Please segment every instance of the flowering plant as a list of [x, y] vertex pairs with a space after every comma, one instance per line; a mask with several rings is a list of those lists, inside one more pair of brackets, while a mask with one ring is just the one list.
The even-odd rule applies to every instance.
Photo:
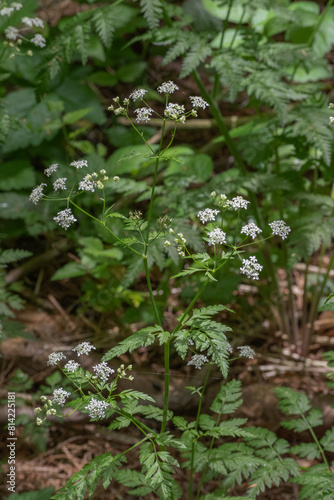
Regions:
[[[171, 81], [158, 86], [158, 92], [165, 95], [164, 113], [158, 113], [145, 101], [146, 89], [138, 89], [122, 102], [118, 96], [114, 100], [116, 106], [110, 106], [109, 110], [126, 117], [146, 145], [148, 156], [154, 160], [154, 174], [146, 218], [137, 208], [127, 216], [107, 206], [106, 189], [112, 189], [121, 179], [103, 170], [81, 175], [89, 166], [85, 159], [73, 161], [71, 165], [76, 175], [73, 186], [67, 186], [67, 177], [55, 177], [59, 167], [55, 163], [44, 170], [45, 176], [51, 178], [55, 195], [44, 194], [47, 184], [43, 182], [33, 190], [29, 199], [36, 205], [42, 198], [65, 202], [66, 206], [54, 216], [55, 222], [65, 230], [73, 227], [80, 212], [98, 223], [114, 238], [115, 244], [123, 246], [142, 260], [156, 325], [142, 328], [111, 348], [93, 368], [94, 374], [85, 369], [84, 359], [95, 347], [88, 342], [82, 343], [72, 350], [83, 357], [81, 364], [71, 359], [62, 367], [62, 361], [67, 357], [61, 352], [50, 353], [48, 365], [58, 365], [73, 385], [77, 398], [67, 401], [71, 394], [62, 388], [54, 390], [52, 400], [43, 395], [44, 408], [37, 408], [39, 426], [49, 416], [59, 414], [59, 407], [67, 406], [86, 413], [94, 420], [115, 417], [109, 428], [118, 429], [134, 424], [143, 436], [133, 448], [140, 447], [139, 458], [143, 470], [130, 482], [121, 467], [126, 461], [126, 452], [113, 456], [108, 453], [89, 462], [80, 473], [74, 475], [67, 485], [53, 497], [58, 499], [83, 498], [87, 488], [91, 495], [96, 486], [96, 481], [89, 481], [92, 471], [108, 486], [112, 478], [130, 487], [137, 486], [143, 495], [153, 492], [163, 499], [181, 498], [182, 492], [173, 475], [179, 464], [170, 451], [173, 448], [183, 455], [190, 470], [190, 498], [194, 498], [194, 479], [197, 472], [202, 472], [197, 497], [200, 493], [202, 484], [212, 476], [207, 475], [210, 459], [219, 456], [213, 446], [215, 439], [221, 436], [241, 436], [250, 438], [251, 434], [243, 427], [245, 419], [231, 419], [220, 422], [221, 417], [234, 411], [240, 405], [240, 384], [234, 380], [224, 385], [210, 408], [217, 416], [216, 420], [200, 411], [211, 368], [216, 365], [224, 378], [228, 376], [230, 363], [241, 355], [251, 359], [256, 354], [250, 346], [238, 346], [239, 352], [232, 358], [233, 348], [229, 339], [231, 329], [219, 321], [214, 321], [212, 317], [227, 308], [221, 304], [196, 309], [198, 300], [208, 285], [217, 281], [218, 274], [230, 260], [237, 259], [241, 262], [240, 272], [249, 279], [258, 280], [263, 267], [254, 255], [245, 256], [245, 252], [265, 230], [258, 227], [251, 219], [241, 222], [250, 202], [240, 195], [230, 199], [224, 194], [211, 193], [207, 203], [211, 206], [199, 211], [194, 219], [194, 229], [200, 230], [206, 251], [194, 254], [182, 232], [173, 230], [173, 220], [169, 214], [153, 220], [153, 209], [158, 178], [159, 163], [165, 159], [174, 139], [178, 123], [184, 123], [189, 116], [197, 116], [198, 109], [204, 109], [209, 105], [200, 97], [190, 97], [192, 108], [187, 111], [185, 106], [170, 101], [170, 97], [179, 88]], [[165, 331], [162, 315], [159, 311], [151, 282], [149, 260], [151, 243], [162, 238], [166, 251], [175, 244], [179, 257], [185, 261], [184, 269], [173, 278], [178, 278], [197, 273], [200, 286], [184, 312], [175, 318], [175, 328], [171, 331]], [[133, 367], [120, 365], [113, 380], [109, 381], [115, 370], [107, 363], [142, 346], [151, 346], [155, 341], [164, 346], [164, 404], [161, 410], [150, 395], [130, 389], [116, 393], [118, 380], [125, 377], [131, 382], [134, 377], [125, 373]], [[205, 379], [202, 388], [189, 388], [200, 397], [196, 422], [190, 423], [178, 415], [173, 416], [169, 407], [170, 377], [170, 356], [172, 347], [194, 369], [205, 367]], [[153, 115], [162, 120], [161, 140], [156, 150], [137, 129], [136, 123], [149, 121]], [[82, 209], [78, 201], [85, 193], [96, 191], [101, 194], [102, 212], [99, 218]], [[268, 224], [272, 233], [264, 236], [262, 242], [275, 235], [285, 239], [291, 230], [281, 219]], [[253, 474], [258, 474], [264, 462], [253, 460], [250, 452], [251, 467], [245, 476], [252, 482]], [[167, 120], [172, 120], [174, 124], [169, 142], [163, 146], [164, 132]], [[297, 469], [286, 463], [280, 477], [297, 474]], [[149, 418], [161, 423], [160, 433], [143, 421]], [[115, 217], [124, 223], [124, 236], [114, 229]], [[134, 110], [136, 124], [131, 116], [131, 104], [138, 101], [145, 105]], [[232, 231], [229, 227], [229, 216], [237, 213], [238, 221]], [[211, 444], [206, 448], [201, 441], [210, 436]], [[167, 427], [172, 424], [177, 428], [177, 437]], [[205, 463], [199, 463], [204, 447], [206, 451]], [[66, 193], [61, 199], [56, 195], [59, 191]], [[148, 402], [147, 406], [139, 405], [140, 399]], [[278, 478], [272, 478], [266, 482], [275, 482]]]

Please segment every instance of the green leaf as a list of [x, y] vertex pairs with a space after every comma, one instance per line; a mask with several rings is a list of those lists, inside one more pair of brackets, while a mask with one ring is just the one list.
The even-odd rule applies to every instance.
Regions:
[[87, 268], [80, 263], [76, 262], [69, 262], [55, 272], [51, 279], [54, 281], [66, 279], [80, 276], [84, 276], [87, 275]]
[[84, 65], [86, 64], [88, 56], [88, 49], [86, 43], [87, 42], [84, 29], [82, 25], [79, 25], [75, 27], [74, 31], [74, 35], [76, 43], [77, 49], [79, 51], [82, 63]]
[[91, 111], [91, 108], [82, 108], [84, 109], [80, 109], [65, 114], [62, 119], [63, 123], [69, 125], [67, 124], [72, 124], [77, 122]]
[[40, 490], [36, 490], [18, 494], [18, 493], [11, 494], [8, 498], [8, 500], [49, 500], [54, 491], [54, 487], [50, 487]]
[[305, 413], [311, 409], [311, 405], [308, 397], [303, 393], [295, 391], [288, 387], [281, 387], [274, 390], [279, 399], [279, 406], [282, 412], [288, 415], [300, 415]]
[[20, 249], [8, 249], [4, 250], [0, 250], [0, 264], [6, 264], [16, 262], [32, 255], [32, 252]]
[[4, 191], [8, 191], [34, 187], [36, 184], [36, 178], [35, 173], [29, 161], [25, 160], [13, 160], [3, 163], [2, 163], [0, 171], [0, 189]]
[[321, 439], [320, 442], [324, 449], [329, 452], [333, 453], [334, 451], [334, 428], [327, 430], [325, 434]]
[[116, 346], [110, 350], [103, 356], [102, 361], [107, 361], [127, 352], [131, 352], [135, 349], [141, 347], [145, 347], [151, 345], [155, 340], [155, 334], [162, 331], [161, 327], [157, 325], [154, 327], [147, 327], [140, 330], [126, 339], [122, 341]]
[[150, 29], [153, 30], [157, 29], [159, 25], [159, 20], [162, 16], [163, 12], [161, 0], [140, 0], [140, 4], [142, 13], [148, 24]]
[[230, 414], [235, 412], [239, 407], [242, 403], [242, 397], [241, 382], [234, 379], [224, 385], [223, 384], [209, 409], [215, 413], [222, 414]]

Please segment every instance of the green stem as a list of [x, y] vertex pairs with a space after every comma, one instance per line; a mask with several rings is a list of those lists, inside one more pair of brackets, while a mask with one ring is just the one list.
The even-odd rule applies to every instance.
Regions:
[[157, 308], [153, 293], [150, 277], [148, 265], [147, 257], [143, 255], [143, 259], [144, 265], [146, 278], [150, 297], [154, 312], [157, 321], [160, 327], [162, 327], [160, 316]]
[[170, 359], [170, 339], [164, 345], [164, 371], [165, 369], [164, 376], [165, 376], [164, 383], [164, 396], [163, 417], [161, 427], [161, 433], [165, 432], [167, 422], [169, 403], [169, 398], [170, 368], [170, 363], [169, 365]]
[[[209, 376], [211, 369], [211, 365], [209, 365], [205, 378], [202, 390], [201, 391], [200, 399], [197, 412], [195, 427], [195, 431], [197, 431], [199, 423], [199, 417], [200, 417], [203, 400], [204, 393], [208, 382]], [[195, 442], [195, 437], [192, 443], [191, 465], [190, 472], [189, 497], [189, 500], [192, 500], [193, 496], [193, 484], [194, 464]], [[202, 476], [200, 485], [198, 488], [198, 493], [199, 493], [202, 482], [203, 474]]]
[[84, 210], [75, 203], [70, 198], [70, 203], [74, 206], [80, 211], [95, 221], [101, 224], [117, 241], [134, 253], [140, 256], [141, 257], [143, 257], [143, 254], [137, 251], [123, 242], [117, 235], [106, 226], [105, 222], [93, 216], [89, 213]]
[[[303, 356], [307, 356], [310, 342], [314, 331], [314, 325], [315, 319], [318, 309], [319, 303], [324, 291], [325, 286], [329, 277], [329, 275], [334, 263], [334, 252], [333, 252], [324, 277], [320, 288], [313, 298], [309, 318], [309, 326], [306, 332], [305, 332], [303, 340], [302, 353]], [[320, 268], [319, 273], [320, 275]]]
[[323, 449], [320, 443], [315, 434], [313, 429], [309, 423], [307, 419], [301, 411], [300, 414], [302, 418], [305, 422], [318, 448], [323, 459], [323, 461], [327, 468], [331, 471], [326, 457]]

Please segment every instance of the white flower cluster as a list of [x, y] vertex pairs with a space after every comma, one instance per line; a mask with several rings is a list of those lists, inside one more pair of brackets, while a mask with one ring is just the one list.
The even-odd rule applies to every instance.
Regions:
[[8, 16], [12, 14], [15, 10], [18, 11], [22, 8], [22, 4], [17, 2], [12, 2], [10, 6], [11, 7], [3, 7], [0, 11], [0, 16]]
[[197, 217], [200, 218], [200, 219], [203, 224], [209, 221], [215, 221], [215, 218], [216, 216], [219, 212], [219, 210], [207, 208], [205, 210], [198, 212]]
[[158, 92], [160, 93], [171, 94], [175, 92], [177, 90], [179, 90], [179, 87], [171, 81], [169, 81], [162, 84], [162, 85], [157, 88]]
[[[38, 17], [31, 18], [27, 17], [22, 17], [21, 23], [27, 27], [21, 28], [21, 31], [25, 31], [30, 28], [44, 28], [44, 24], [43, 20]], [[8, 26], [4, 31], [6, 39], [15, 41], [18, 37], [22, 38], [19, 31], [16, 27], [12, 26]], [[0, 11], [0, 16], [10, 16], [15, 10], [17, 11], [22, 8], [22, 3], [13, 2], [10, 7], [3, 7]], [[46, 41], [44, 37], [39, 34], [35, 34], [30, 40], [31, 43], [42, 48], [46, 46]], [[31, 55], [31, 51], [28, 51], [28, 55]]]
[[58, 178], [53, 184], [54, 191], [56, 192], [60, 190], [66, 190], [66, 182], [67, 178]]
[[66, 356], [62, 353], [64, 352], [53, 352], [48, 356], [48, 360], [47, 365], [57, 365], [62, 359], [66, 359]]
[[89, 416], [92, 418], [103, 418], [105, 417], [105, 413], [106, 407], [107, 409], [109, 405], [107, 402], [98, 400], [93, 398], [92, 397], [89, 404], [84, 408], [88, 410], [89, 410]]
[[257, 236], [259, 234], [263, 231], [255, 224], [251, 222], [241, 228], [241, 234], [245, 234], [252, 237], [252, 239], [255, 239]]
[[43, 183], [34, 188], [29, 198], [30, 201], [36, 205], [43, 197], [44, 196], [43, 189], [46, 185], [47, 184]]
[[106, 170], [101, 168], [100, 173], [100, 179], [99, 176], [95, 171], [91, 174], [87, 174], [82, 181], [81, 180], [78, 187], [79, 191], [88, 191], [95, 192], [95, 188], [102, 189], [104, 188], [104, 182], [108, 181], [110, 177], [106, 176]]
[[274, 235], [278, 235], [279, 236], [284, 240], [288, 235], [291, 231], [291, 227], [287, 226], [285, 222], [281, 220], [279, 220], [271, 223], [269, 223], [269, 225]]
[[44, 24], [43, 20], [37, 17], [33, 18], [23, 17], [22, 22], [28, 26], [31, 27], [37, 27], [44, 28]]
[[254, 359], [255, 353], [255, 351], [249, 346], [241, 346], [236, 349], [240, 350], [240, 356], [242, 356], [246, 357], [250, 359]]
[[78, 356], [83, 355], [87, 355], [89, 354], [91, 350], [96, 349], [93, 345], [88, 342], [83, 342], [71, 350], [78, 353], [77, 354]]
[[45, 38], [41, 35], [39, 34], [35, 34], [33, 38], [30, 41], [36, 46], [43, 48], [46, 46], [46, 42]]
[[106, 362], [103, 362], [99, 364], [92, 367], [95, 372], [97, 377], [101, 379], [102, 379], [103, 382], [106, 382], [109, 377], [114, 373], [114, 370], [109, 367]]
[[54, 173], [56, 172], [58, 168], [58, 164], [53, 164], [44, 170], [44, 174], [48, 177], [50, 177], [52, 173]]
[[194, 109], [195, 108], [200, 108], [204, 109], [210, 105], [205, 101], [205, 100], [200, 97], [196, 96], [190, 96], [189, 98], [191, 101]]
[[187, 364], [188, 366], [191, 365], [195, 366], [196, 369], [201, 369], [202, 365], [210, 361], [209, 360], [205, 355], [199, 354], [195, 354], [197, 355], [193, 355], [191, 359]]
[[71, 164], [70, 162], [70, 166], [74, 166], [77, 169], [81, 169], [83, 167], [88, 167], [88, 165], [87, 160], [79, 160], [75, 161], [74, 160]]
[[166, 108], [164, 112], [165, 117], [168, 118], [172, 118], [170, 119], [176, 120], [185, 121], [185, 117], [184, 116], [184, 120], [182, 120], [182, 115], [184, 115], [185, 111], [184, 105], [180, 105], [175, 103], [169, 103]]
[[10, 26], [6, 28], [4, 32], [5, 33], [5, 37], [9, 40], [16, 40], [19, 34], [19, 30], [16, 28], [12, 26]]
[[232, 199], [233, 200], [228, 201], [228, 204], [235, 210], [243, 209], [247, 209], [247, 206], [250, 202], [246, 200], [242, 197], [240, 196], [238, 196]]
[[64, 367], [65, 370], [73, 373], [79, 369], [81, 365], [73, 360], [69, 360]]
[[248, 259], [243, 259], [242, 262], [243, 265], [240, 269], [241, 274], [245, 274], [248, 278], [254, 279], [259, 279], [259, 272], [263, 270], [263, 266], [259, 264], [256, 257], [252, 256]]
[[70, 227], [70, 225], [77, 221], [77, 220], [73, 215], [71, 210], [70, 208], [59, 212], [58, 213], [53, 219], [54, 220], [63, 228], [66, 230]]
[[143, 99], [143, 98], [147, 92], [147, 90], [143, 89], [137, 89], [137, 90], [131, 93], [129, 97], [131, 99], [134, 101], [138, 100], [139, 99]]
[[56, 403], [62, 406], [66, 403], [66, 398], [68, 398], [71, 394], [71, 393], [66, 391], [61, 388], [57, 389], [56, 388], [53, 392], [53, 403]]
[[139, 108], [134, 111], [137, 115], [136, 121], [139, 123], [141, 122], [145, 122], [146, 123], [150, 121], [150, 116], [152, 115], [153, 111], [151, 108], [143, 107], [141, 108]]
[[219, 228], [215, 228], [215, 229], [208, 233], [209, 241], [209, 245], [224, 244], [226, 243], [226, 233]]

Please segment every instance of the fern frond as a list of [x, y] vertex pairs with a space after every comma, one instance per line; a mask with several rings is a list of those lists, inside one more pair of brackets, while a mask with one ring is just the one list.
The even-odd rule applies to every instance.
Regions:
[[158, 28], [160, 20], [162, 16], [163, 12], [162, 4], [161, 0], [140, 0], [140, 4], [142, 13], [148, 24], [151, 30], [155, 30]]
[[276, 394], [279, 399], [279, 406], [282, 412], [288, 415], [299, 415], [303, 414], [307, 412], [311, 409], [311, 405], [309, 399], [305, 393], [295, 391], [289, 387], [279, 387], [274, 390]]
[[162, 331], [160, 327], [156, 326], [157, 327], [147, 327], [140, 330], [126, 339], [121, 342], [116, 346], [110, 350], [103, 356], [102, 361], [107, 361], [127, 352], [131, 352], [136, 349], [142, 346], [149, 346], [154, 342], [155, 338], [155, 333]]
[[190, 74], [193, 71], [212, 53], [212, 49], [209, 43], [208, 44], [208, 39], [204, 39], [200, 40], [197, 39], [197, 43], [193, 45], [183, 61], [182, 68], [180, 75], [180, 78], [184, 78]]
[[168, 64], [177, 58], [187, 53], [191, 47], [193, 47], [197, 40], [197, 36], [195, 33], [186, 31], [175, 30], [175, 32], [168, 36], [167, 40], [164, 41], [164, 43], [169, 44], [173, 44], [168, 50], [162, 62], [164, 65]]
[[113, 8], [107, 7], [97, 8], [92, 18], [92, 22], [96, 31], [105, 47], [110, 49], [112, 42], [113, 38], [113, 34], [115, 29], [113, 22]]
[[28, 251], [20, 249], [9, 249], [5, 250], [0, 250], [0, 265], [16, 262], [27, 257], [31, 256], [33, 254], [29, 251]]
[[211, 411], [218, 414], [230, 414], [235, 412], [239, 407], [242, 403], [241, 394], [242, 396], [241, 385], [241, 381], [233, 379], [221, 387], [210, 408]]
[[330, 500], [333, 498], [334, 484], [334, 474], [328, 470], [328, 467], [323, 464], [319, 464], [310, 468], [300, 476], [291, 479], [291, 482], [302, 485], [299, 496], [301, 500]]
[[296, 476], [300, 474], [300, 470], [299, 466], [295, 460], [288, 458], [283, 459], [279, 458], [276, 458], [265, 463], [254, 472], [250, 478], [249, 495], [251, 498], [255, 498], [267, 488], [271, 488], [273, 485], [278, 486], [282, 481], [286, 482], [292, 476]]
[[323, 159], [327, 166], [330, 166], [331, 162], [333, 147], [333, 135], [328, 123], [328, 109], [324, 107], [318, 108], [321, 103], [317, 103], [311, 100], [304, 103], [292, 110], [289, 115], [289, 135], [293, 137], [302, 135], [316, 148], [322, 152]]
[[288, 117], [287, 106], [291, 101], [297, 101], [305, 99], [309, 96], [309, 92], [301, 91], [284, 82], [280, 79], [281, 75], [275, 71], [267, 70], [262, 71], [254, 71], [246, 80], [247, 90], [249, 95], [254, 97], [269, 106], [274, 108], [277, 113], [278, 118], [280, 122], [285, 123]]
[[87, 63], [88, 56], [87, 39], [87, 37], [85, 31], [82, 25], [79, 25], [75, 27], [74, 32], [74, 36], [76, 43], [76, 47], [79, 52], [83, 66]]
[[210, 62], [210, 65], [214, 72], [218, 74], [222, 87], [228, 88], [228, 100], [232, 102], [236, 99], [238, 93], [245, 89], [244, 78], [245, 72], [249, 69], [250, 63], [234, 53], [225, 51], [224, 52], [213, 56]]

